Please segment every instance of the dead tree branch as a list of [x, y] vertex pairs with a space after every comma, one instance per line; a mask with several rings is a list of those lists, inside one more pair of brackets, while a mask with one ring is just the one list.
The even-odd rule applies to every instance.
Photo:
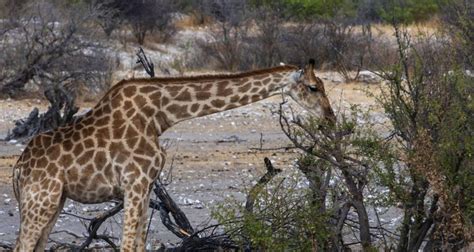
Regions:
[[180, 245], [175, 249], [179, 251], [183, 250], [186, 251], [237, 251], [239, 248], [227, 233], [223, 233], [218, 229], [221, 228], [221, 224], [214, 224], [216, 225], [211, 225], [204, 228], [195, 232], [191, 237], [184, 238]]
[[38, 109], [34, 108], [26, 119], [21, 119], [15, 122], [15, 128], [6, 136], [5, 140], [18, 139], [28, 139], [40, 133], [54, 129], [72, 123], [75, 115], [79, 109], [75, 104], [75, 94], [73, 90], [58, 85], [50, 88], [43, 93], [50, 103], [48, 110], [44, 113], [40, 114]]
[[98, 235], [97, 232], [101, 225], [110, 217], [116, 214], [122, 210], [123, 208], [123, 202], [120, 202], [110, 210], [100, 215], [95, 218], [89, 223], [88, 230], [87, 229], [88, 233], [89, 234], [87, 238], [81, 245], [78, 249], [82, 251], [89, 246], [94, 239], [101, 239], [108, 243], [114, 250], [118, 250], [117, 246], [111, 240], [109, 236], [103, 235]]
[[[188, 238], [195, 234], [194, 230], [186, 216], [173, 200], [171, 198], [164, 187], [157, 180], [154, 191], [160, 201], [150, 200], [149, 207], [159, 211], [162, 222], [171, 232], [180, 238]], [[79, 246], [69, 246], [69, 248], [73, 250], [82, 251], [88, 247], [94, 239], [101, 239], [108, 243], [114, 250], [118, 250], [117, 245], [112, 241], [112, 237], [106, 235], [96, 234], [102, 224], [109, 218], [120, 212], [123, 208], [123, 202], [119, 201], [116, 206], [91, 220], [87, 229], [88, 235], [83, 243]], [[173, 222], [170, 217], [170, 212], [176, 222]]]
[[[157, 181], [155, 181], [155, 188], [153, 189], [155, 193], [158, 197], [160, 201], [160, 215], [162, 219], [164, 225], [172, 232], [179, 237], [182, 238], [191, 236], [194, 232], [194, 230], [185, 214], [171, 198], [164, 187]], [[171, 213], [176, 223], [177, 224], [173, 224], [169, 218], [169, 213]]]

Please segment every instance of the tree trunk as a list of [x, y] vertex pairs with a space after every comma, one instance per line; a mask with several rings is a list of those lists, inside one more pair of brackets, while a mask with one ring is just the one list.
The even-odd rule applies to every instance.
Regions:
[[365, 207], [363, 201], [363, 195], [362, 193], [363, 187], [360, 186], [358, 187], [353, 178], [349, 173], [346, 168], [341, 168], [344, 177], [348, 188], [351, 195], [351, 202], [356, 210], [358, 217], [359, 224], [360, 230], [360, 238], [364, 251], [368, 251], [372, 246], [371, 241], [369, 221], [368, 215]]
[[372, 248], [371, 241], [370, 231], [369, 220], [367, 212], [362, 200], [362, 197], [357, 197], [357, 199], [353, 199], [352, 203], [355, 208], [358, 215], [360, 238], [364, 251], [368, 251]]

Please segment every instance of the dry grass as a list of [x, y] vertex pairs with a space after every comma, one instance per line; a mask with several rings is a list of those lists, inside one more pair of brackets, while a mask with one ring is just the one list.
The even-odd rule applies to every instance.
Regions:
[[[432, 20], [420, 23], [411, 24], [407, 28], [408, 33], [413, 36], [419, 35], [420, 33], [425, 34], [432, 34], [436, 32], [439, 28], [440, 26], [439, 20], [435, 19], [432, 19]], [[395, 38], [395, 32], [393, 26], [389, 24], [374, 24], [370, 27], [372, 27], [375, 36], [386, 36], [389, 38]], [[361, 31], [361, 28], [356, 29]]]
[[193, 14], [188, 15], [184, 15], [175, 21], [174, 24], [177, 29], [193, 29], [205, 26], [212, 25], [213, 21], [212, 17], [207, 16], [203, 16], [203, 15], [196, 12], [191, 13]]

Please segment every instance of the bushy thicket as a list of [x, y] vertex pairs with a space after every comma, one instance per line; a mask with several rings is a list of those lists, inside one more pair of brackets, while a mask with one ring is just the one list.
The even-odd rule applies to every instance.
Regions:
[[[301, 19], [314, 18], [321, 18], [330, 19], [342, 15], [346, 16], [357, 17], [360, 22], [373, 21], [386, 22], [391, 23], [394, 19], [398, 22], [405, 23], [417, 22], [426, 20], [432, 17], [438, 12], [444, 1], [434, 0], [399, 0], [395, 1], [391, 0], [337, 0], [332, 1], [320, 0], [281, 0], [291, 15]], [[263, 4], [272, 5], [275, 1], [263, 1]], [[256, 5], [262, 1], [253, 1]]]
[[[278, 250], [339, 251], [349, 248], [391, 251], [445, 250], [458, 251], [467, 247], [472, 240], [474, 174], [472, 168], [474, 164], [474, 102], [471, 97], [474, 90], [474, 78], [462, 68], [454, 52], [454, 44], [444, 41], [434, 41], [430, 38], [412, 38], [401, 28], [397, 28], [399, 55], [396, 63], [380, 69], [387, 82], [377, 98], [388, 120], [384, 122], [381, 130], [378, 119], [368, 111], [355, 107], [339, 114], [338, 122], [334, 125], [313, 118], [303, 121], [281, 110], [282, 128], [294, 145], [303, 152], [296, 166], [305, 180], [287, 179], [284, 184], [278, 180], [257, 196], [258, 207], [250, 213], [237, 203], [231, 204], [226, 203], [214, 214], [226, 230], [243, 248]], [[398, 214], [383, 215], [389, 210]]]
[[465, 245], [471, 239], [470, 235], [472, 227], [473, 175], [472, 170], [474, 145], [473, 112], [474, 104], [470, 96], [473, 91], [473, 77], [463, 66], [463, 60], [457, 57], [455, 52], [459, 45], [455, 43], [424, 38], [414, 39], [401, 30], [396, 29], [399, 46], [399, 61], [387, 69], [385, 77], [389, 81], [389, 85], [383, 92], [380, 100], [394, 128], [394, 135], [397, 142], [396, 149], [402, 154], [399, 159], [404, 164], [406, 177], [400, 177], [393, 169], [384, 175], [386, 185], [390, 188], [395, 200], [404, 206], [404, 217], [401, 227], [399, 250], [410, 250], [420, 245], [422, 237], [427, 237], [430, 241], [425, 245], [430, 248], [457, 249]]
[[[350, 72], [372, 67], [384, 63], [393, 63], [393, 45], [387, 40], [372, 34], [371, 24], [364, 19], [366, 23], [360, 22], [358, 15], [349, 15], [344, 8], [334, 8], [335, 13], [330, 15], [316, 14], [314, 18], [308, 18], [304, 20], [294, 15], [287, 2], [283, 1], [259, 2], [259, 4], [251, 1], [216, 1], [208, 11], [208, 16], [215, 16], [219, 23], [211, 28], [211, 38], [197, 43], [202, 52], [188, 67], [201, 67], [205, 65], [228, 70], [245, 70], [273, 66], [282, 62], [299, 65], [310, 55], [315, 58], [319, 68], [334, 69], [342, 73], [346, 79], [352, 79]], [[372, 52], [376, 52], [370, 61], [367, 56]]]
[[[218, 215], [233, 236], [246, 242], [246, 246], [258, 249], [271, 246], [278, 235], [265, 239], [266, 244], [251, 235], [253, 231], [263, 228], [271, 229], [302, 209], [314, 207], [318, 209], [317, 214], [307, 210], [302, 219], [308, 219], [315, 226], [324, 226], [313, 245], [303, 248], [307, 250], [341, 251], [349, 247], [367, 250], [404, 251], [458, 251], [469, 247], [473, 237], [474, 140], [474, 102], [472, 98], [474, 78], [468, 67], [472, 65], [471, 38], [464, 31], [470, 30], [473, 24], [464, 21], [473, 14], [468, 2], [455, 1], [443, 19], [450, 21], [442, 24], [448, 29], [442, 29], [434, 35], [410, 35], [403, 25], [393, 24], [396, 37], [396, 54], [391, 64], [380, 65], [377, 69], [386, 82], [377, 98], [388, 120], [383, 125], [384, 130], [375, 130], [372, 116], [353, 109], [339, 114], [338, 122], [334, 125], [311, 119], [303, 121], [283, 113], [282, 128], [294, 145], [304, 152], [296, 166], [306, 178], [307, 186], [299, 191], [277, 187], [270, 187], [258, 199], [265, 208], [263, 212], [249, 213], [238, 207], [222, 211], [230, 220]], [[285, 215], [273, 215], [268, 213], [278, 212], [282, 204], [291, 205], [291, 199], [302, 193], [307, 196], [301, 198], [299, 209], [286, 209]], [[299, 227], [298, 222], [294, 221], [285, 227], [292, 235], [305, 237], [309, 234]], [[389, 224], [379, 216], [390, 209], [399, 213], [400, 218], [391, 217]], [[278, 248], [284, 250], [295, 249], [291, 243], [282, 243]], [[274, 197], [269, 199], [266, 195], [284, 195], [288, 197]], [[351, 231], [356, 237], [356, 241], [351, 239]]]

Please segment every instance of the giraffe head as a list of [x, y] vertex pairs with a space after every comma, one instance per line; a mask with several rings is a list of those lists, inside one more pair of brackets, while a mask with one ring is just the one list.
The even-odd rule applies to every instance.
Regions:
[[322, 80], [315, 75], [314, 71], [315, 59], [310, 59], [308, 64], [293, 75], [294, 82], [288, 86], [288, 87], [284, 92], [291, 97], [301, 106], [318, 117], [326, 119], [334, 123], [336, 119], [326, 94]]

